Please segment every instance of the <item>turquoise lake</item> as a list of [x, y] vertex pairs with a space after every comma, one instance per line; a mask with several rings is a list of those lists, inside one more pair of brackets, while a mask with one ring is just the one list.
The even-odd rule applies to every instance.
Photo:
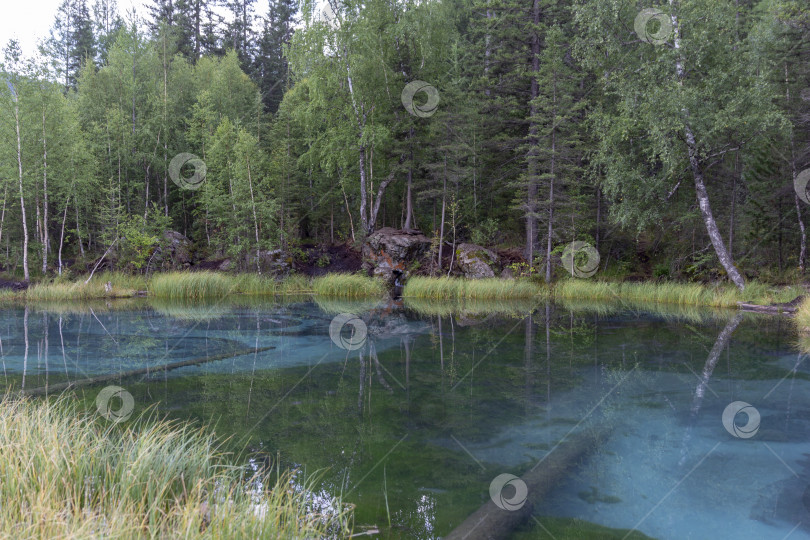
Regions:
[[[507, 538], [810, 539], [810, 361], [789, 317], [719, 311], [645, 310], [627, 306], [520, 304], [450, 306], [402, 303], [315, 302], [304, 297], [301, 301], [193, 304], [135, 302], [15, 307], [0, 310], [0, 365], [6, 388], [56, 396], [70, 382], [70, 394], [95, 413], [99, 391], [110, 385], [120, 386], [134, 398], [131, 422], [151, 406], [168, 417], [210, 425], [234, 452], [245, 450], [253, 469], [270, 463], [297, 470], [301, 479], [318, 478], [311, 503], [326, 512], [337, 495], [355, 506], [355, 533], [368, 532], [368, 538], [443, 538], [483, 505], [491, 503], [491, 482], [504, 473], [519, 477], [542, 468], [548, 455], [593, 432], [601, 434], [553, 485], [545, 485], [528, 518], [498, 536]], [[340, 313], [357, 316], [338, 333], [330, 325]], [[518, 487], [505, 487], [499, 500], [521, 502]]]

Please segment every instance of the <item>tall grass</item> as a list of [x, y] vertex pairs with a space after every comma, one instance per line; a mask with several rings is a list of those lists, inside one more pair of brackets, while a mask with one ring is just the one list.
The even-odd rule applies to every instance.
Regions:
[[211, 434], [186, 424], [142, 418], [123, 428], [81, 411], [64, 398], [54, 401], [10, 398], [7, 394], [0, 402], [0, 501], [0, 536], [14, 538], [311, 538], [348, 534], [349, 511], [338, 502], [332, 515], [315, 514], [309, 507], [313, 501], [307, 489], [296, 489], [289, 475], [272, 476], [266, 473], [246, 481], [245, 468], [230, 465]]
[[133, 289], [123, 288], [114, 285], [108, 290], [105, 281], [94, 279], [86, 284], [82, 281], [72, 283], [60, 281], [49, 283], [39, 283], [26, 290], [24, 294], [25, 299], [38, 301], [43, 300], [54, 301], [82, 300], [104, 298], [115, 298], [132, 297], [137, 292]]
[[509, 280], [494, 278], [475, 280], [445, 277], [437, 278], [415, 276], [408, 280], [403, 291], [403, 297], [444, 300], [463, 299], [472, 298], [477, 299], [500, 300], [533, 298], [544, 295], [545, 289], [533, 283], [523, 280]]
[[[795, 314], [794, 320], [798, 330], [806, 333], [810, 332], [810, 297], [803, 300], [799, 305]], [[809, 346], [807, 350], [810, 350]]]
[[745, 291], [741, 292], [732, 285], [726, 284], [708, 285], [684, 283], [614, 283], [572, 279], [557, 283], [554, 288], [554, 297], [561, 299], [569, 299], [611, 301], [622, 301], [632, 303], [651, 303], [672, 304], [682, 306], [737, 307], [737, 302], [747, 302], [765, 305], [790, 301], [802, 293], [800, 287], [774, 287], [756, 282], [747, 283]]
[[380, 280], [365, 276], [356, 274], [349, 274], [338, 273], [327, 275], [313, 279], [312, 284], [312, 288], [315, 294], [321, 296], [349, 298], [374, 297], [380, 297], [385, 295], [386, 291], [384, 284]]
[[149, 283], [149, 295], [159, 298], [174, 299], [192, 299], [221, 298], [236, 291], [238, 283], [221, 274], [207, 271], [201, 272], [173, 272], [155, 275]]

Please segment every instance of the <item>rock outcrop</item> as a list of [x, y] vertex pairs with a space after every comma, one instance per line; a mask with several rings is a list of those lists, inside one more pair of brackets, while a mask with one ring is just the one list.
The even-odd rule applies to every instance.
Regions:
[[189, 267], [192, 261], [191, 250], [191, 243], [189, 239], [179, 232], [171, 230], [168, 230], [163, 233], [164, 239], [164, 247], [161, 254], [160, 252], [157, 260], [162, 260], [164, 264], [169, 266], [174, 269], [181, 269]]
[[458, 245], [456, 249], [457, 262], [460, 269], [466, 278], [475, 279], [488, 278], [495, 277], [495, 272], [493, 268], [498, 262], [498, 256], [492, 251], [479, 245], [464, 243]]
[[407, 275], [407, 270], [413, 262], [417, 261], [429, 250], [431, 241], [419, 231], [407, 231], [390, 228], [382, 228], [368, 236], [362, 248], [363, 268], [371, 271], [373, 275], [381, 277], [393, 284], [400, 276], [404, 279]]
[[[258, 251], [259, 263], [263, 271], [278, 276], [286, 276], [290, 271], [292, 267], [291, 262], [291, 256], [285, 253], [281, 249], [263, 250]], [[256, 260], [257, 254], [255, 250], [248, 253], [247, 267], [249, 271], [254, 271], [257, 265]]]

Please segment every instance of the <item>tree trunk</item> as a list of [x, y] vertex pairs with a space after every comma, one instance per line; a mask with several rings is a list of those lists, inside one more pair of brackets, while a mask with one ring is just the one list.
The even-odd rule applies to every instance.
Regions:
[[445, 212], [446, 208], [446, 183], [447, 179], [446, 168], [446, 163], [447, 159], [445, 154], [444, 163], [444, 170], [445, 170], [443, 182], [442, 201], [441, 219], [440, 228], [440, 233], [438, 251], [438, 256], [437, 267], [439, 271], [441, 271], [442, 259], [442, 255], [444, 239]]
[[[411, 230], [413, 223], [413, 213], [412, 190], [413, 162], [413, 152], [410, 148], [409, 155], [409, 166], [407, 175], [406, 204], [404, 230]], [[411, 129], [410, 134], [411, 138], [413, 135], [413, 129]]]
[[69, 200], [70, 196], [66, 199], [61, 229], [59, 246], [58, 253], [58, 273], [61, 277], [63, 265], [62, 260], [62, 253], [64, 242], [65, 229], [67, 213], [69, 205]]
[[[551, 261], [554, 211], [554, 193], [556, 169], [556, 129], [552, 124], [551, 137], [550, 174], [549, 189], [549, 197], [547, 238], [546, 255], [546, 272], [545, 279], [546, 283], [551, 283]], [[552, 122], [556, 124], [556, 75], [555, 73], [553, 87], [553, 107]], [[529, 261], [530, 266], [533, 261]]]
[[[689, 111], [684, 108], [682, 112], [684, 116], [684, 132], [691, 172], [695, 183], [697, 199], [708, 234], [719, 260], [733, 283], [743, 292], [745, 286], [745, 281], [733, 262], [720, 233], [712, 212], [702, 170], [701, 171], [698, 145], [689, 120]], [[680, 35], [679, 24], [676, 12], [675, 0], [669, 0], [672, 13], [671, 18], [673, 26], [674, 47], [676, 52], [680, 52]], [[676, 71], [680, 86], [683, 86], [686, 73], [682, 57], [678, 55], [676, 62]]]
[[[805, 272], [806, 262], [806, 252], [807, 242], [806, 229], [801, 210], [802, 208], [798, 194], [794, 191], [794, 202], [797, 213], [797, 218], [800, 231], [800, 242], [799, 269], [802, 274]], [[794, 185], [797, 177], [795, 150], [795, 142], [793, 132], [791, 128], [790, 140], [791, 148], [791, 168], [792, 178]], [[790, 100], [789, 80], [787, 62], [784, 66], [785, 72], [786, 94], [786, 105], [789, 106]]]
[[23, 235], [23, 263], [24, 279], [27, 283], [30, 279], [28, 261], [28, 252], [29, 236], [26, 218], [25, 203], [23, 185], [23, 175], [21, 145], [20, 118], [17, 92], [15, 88], [12, 93], [13, 93], [14, 102], [15, 106], [14, 111], [16, 130], [17, 148], [17, 155], [19, 182], [19, 189]]
[[256, 208], [252, 183], [252, 178], [249, 158], [247, 164], [247, 168], [251, 201], [255, 235], [256, 247], [256, 257], [257, 273], [261, 276], [260, 255], [260, 242], [259, 229], [256, 211]]
[[[360, 212], [361, 224], [366, 235], [370, 234], [374, 231], [369, 228], [369, 222], [367, 208], [367, 199], [368, 195], [365, 163], [366, 159], [366, 148], [364, 144], [360, 144], [358, 154], [360, 178]], [[365, 115], [358, 107], [355, 97], [353, 83], [348, 58], [348, 54], [344, 46], [343, 55], [347, 73], [347, 83], [358, 128], [358, 139], [363, 140], [365, 121]]]
[[[539, 60], [540, 48], [540, 37], [536, 29], [532, 33], [532, 66], [533, 74], [531, 80], [531, 95], [532, 103], [530, 109], [529, 143], [530, 147], [528, 155], [527, 195], [526, 218], [526, 240], [525, 255], [529, 264], [533, 264], [536, 246], [537, 228], [537, 199], [539, 162], [538, 147], [539, 143], [538, 138], [537, 109], [536, 100], [539, 95], [539, 83], [538, 79], [540, 66]], [[533, 22], [536, 27], [540, 21], [540, 0], [534, 0], [533, 7]], [[550, 270], [547, 266], [547, 282], [550, 278]]]
[[48, 199], [47, 170], [47, 145], [45, 119], [45, 108], [43, 103], [42, 118], [42, 133], [43, 155], [43, 210], [42, 233], [42, 240], [43, 244], [42, 253], [42, 272], [44, 276], [47, 272], [49, 239], [48, 230], [48, 208], [49, 210]]
[[6, 209], [8, 187], [7, 184], [4, 188], [3, 202], [2, 207], [2, 212], [0, 212], [0, 242], [2, 239], [2, 235], [4, 224]]

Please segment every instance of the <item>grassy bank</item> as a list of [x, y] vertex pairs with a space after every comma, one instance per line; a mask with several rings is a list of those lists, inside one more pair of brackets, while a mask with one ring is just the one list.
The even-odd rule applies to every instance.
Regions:
[[796, 325], [799, 331], [806, 333], [810, 333], [810, 297], [801, 302], [798, 307], [794, 319]]
[[345, 297], [356, 298], [385, 296], [385, 286], [378, 280], [355, 274], [335, 274], [312, 279], [299, 275], [293, 275], [281, 280], [254, 274], [230, 274], [205, 271], [201, 272], [173, 272], [156, 274], [148, 280], [141, 276], [130, 276], [120, 273], [99, 273], [86, 285], [83, 280], [75, 282], [59, 280], [34, 284], [25, 291], [0, 290], [0, 300], [64, 301], [121, 298], [129, 298], [139, 295], [168, 300], [195, 300], [223, 298], [232, 295], [260, 296], [314, 294], [329, 297]]
[[622, 301], [632, 303], [657, 303], [684, 306], [698, 306], [736, 308], [738, 302], [746, 302], [763, 305], [788, 302], [803, 294], [804, 290], [800, 286], [776, 287], [756, 282], [748, 283], [743, 293], [730, 284], [719, 284], [709, 285], [667, 282], [631, 283], [614, 283], [585, 280], [568, 280], [558, 283], [554, 288], [554, 296], [560, 299], [602, 301]]
[[66, 400], [18, 400], [7, 396], [0, 401], [0, 473], [4, 481], [0, 483], [0, 536], [23, 538], [177, 538], [181, 537], [198, 538], [309, 538], [348, 533], [349, 511], [339, 505], [336, 515], [327, 518], [308, 509], [307, 490], [290, 490], [290, 476], [264, 475], [247, 479], [245, 468], [232, 466], [220, 451], [212, 435], [184, 424], [145, 418], [130, 422], [126, 428], [82, 411]]
[[[494, 278], [477, 280], [458, 278], [414, 276], [407, 281], [403, 291], [404, 298], [432, 301], [458, 301], [471, 300], [500, 301], [575, 300], [595, 302], [621, 302], [639, 305], [652, 303], [691, 306], [736, 308], [738, 301], [764, 305], [791, 301], [805, 292], [801, 286], [777, 287], [750, 281], [742, 293], [730, 284], [705, 284], [664, 282], [623, 283], [576, 279], [562, 280], [550, 285], [524, 279], [511, 280]], [[252, 274], [230, 274], [204, 271], [200, 272], [173, 272], [154, 275], [151, 279], [118, 273], [106, 273], [95, 276], [90, 283], [59, 281], [37, 284], [24, 291], [0, 291], [0, 300], [66, 301], [132, 297], [139, 294], [168, 301], [218, 299], [235, 295], [262, 297], [268, 296], [313, 295], [326, 298], [349, 299], [383, 299], [388, 292], [382, 281], [359, 274], [331, 274], [311, 279], [300, 275], [289, 276], [283, 280]]]
[[461, 300], [466, 299], [501, 300], [534, 298], [543, 294], [547, 290], [531, 282], [524, 280], [507, 280], [496, 278], [473, 280], [447, 277], [437, 278], [415, 276], [408, 280], [403, 291], [403, 297], [440, 300]]

